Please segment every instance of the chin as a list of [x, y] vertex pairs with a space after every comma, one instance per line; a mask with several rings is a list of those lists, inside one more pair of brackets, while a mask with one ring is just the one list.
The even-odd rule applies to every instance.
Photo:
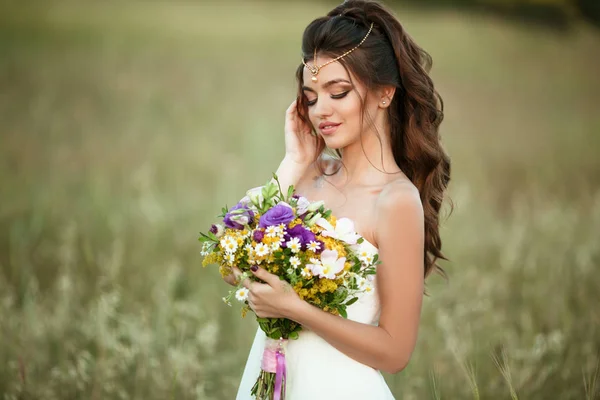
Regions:
[[350, 144], [350, 142], [347, 138], [339, 136], [333, 136], [327, 137], [323, 137], [324, 141], [326, 145], [329, 149], [334, 150], [342, 149], [346, 147]]
[[335, 138], [330, 138], [324, 140], [327, 147], [332, 150], [336, 150], [344, 148], [346, 145], [345, 141], [336, 140]]

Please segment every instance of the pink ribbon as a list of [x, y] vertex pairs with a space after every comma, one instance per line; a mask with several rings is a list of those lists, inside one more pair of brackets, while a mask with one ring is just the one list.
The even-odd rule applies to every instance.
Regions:
[[[263, 371], [276, 374], [275, 379], [274, 395], [273, 400], [280, 400], [285, 399], [285, 384], [284, 380], [287, 380], [285, 357], [285, 353], [279, 348], [275, 349], [271, 348], [267, 345], [264, 350], [263, 356], [261, 364], [261, 368]], [[283, 342], [281, 339], [278, 347], [282, 346]], [[283, 396], [282, 393], [282, 387], [283, 389]]]

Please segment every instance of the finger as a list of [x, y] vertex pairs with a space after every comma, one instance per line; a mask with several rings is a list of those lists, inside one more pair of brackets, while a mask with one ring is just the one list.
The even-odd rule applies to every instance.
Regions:
[[239, 279], [242, 274], [241, 270], [240, 269], [236, 267], [232, 267], [232, 272], [235, 280], [234, 283], [237, 284], [239, 283]]
[[253, 288], [254, 281], [253, 283], [250, 279], [246, 278], [243, 282], [242, 280], [242, 285], [248, 289], [250, 292]]
[[295, 113], [296, 109], [296, 100], [294, 100], [291, 105], [290, 105], [286, 111], [286, 115], [291, 116]]
[[297, 100], [298, 99], [294, 99], [294, 100], [290, 105], [287, 110], [289, 112], [295, 110], [296, 110]]
[[257, 277], [268, 284], [273, 287], [280, 281], [279, 277], [275, 275], [270, 273], [264, 269], [257, 266], [256, 270], [251, 268], [252, 273]]

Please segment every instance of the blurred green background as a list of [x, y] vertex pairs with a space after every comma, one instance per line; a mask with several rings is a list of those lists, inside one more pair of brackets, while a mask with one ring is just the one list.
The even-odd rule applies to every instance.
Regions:
[[[283, 156], [283, 113], [295, 96], [294, 71], [300, 61], [300, 38], [305, 26], [336, 3], [274, 2], [0, 2], [0, 399], [233, 399], [256, 327], [252, 318], [243, 319], [219, 300], [228, 291], [215, 269], [202, 269], [198, 231], [206, 231], [223, 204], [234, 204], [249, 188], [265, 183]], [[386, 378], [398, 399], [598, 399], [600, 342], [600, 33], [568, 6], [568, 25], [534, 24], [527, 19], [450, 7], [439, 8], [394, 3], [394, 9], [412, 37], [434, 56], [433, 78], [447, 106], [441, 135], [454, 163], [450, 194], [457, 207], [442, 229], [449, 281], [436, 276], [429, 279], [417, 349], [407, 370]]]

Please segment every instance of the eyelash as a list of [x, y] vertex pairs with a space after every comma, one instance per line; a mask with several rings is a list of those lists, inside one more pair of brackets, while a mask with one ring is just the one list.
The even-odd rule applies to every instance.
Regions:
[[[335, 95], [331, 95], [331, 98], [334, 99], [340, 99], [346, 96], [350, 91], [351, 90], [349, 90], [342, 93]], [[311, 106], [315, 104], [317, 100], [315, 98], [315, 100], [307, 102], [307, 106]]]

